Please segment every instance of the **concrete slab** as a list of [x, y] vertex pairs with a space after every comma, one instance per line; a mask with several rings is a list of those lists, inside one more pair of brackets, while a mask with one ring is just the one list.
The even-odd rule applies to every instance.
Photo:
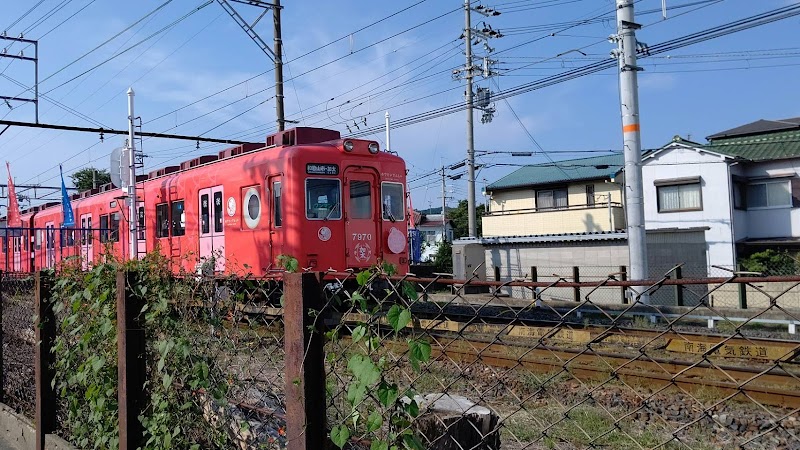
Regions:
[[[33, 424], [25, 417], [17, 413], [6, 405], [0, 403], [0, 450], [27, 450], [35, 448], [35, 430]], [[75, 447], [59, 437], [54, 435], [47, 435], [45, 448], [53, 450], [75, 450]]]

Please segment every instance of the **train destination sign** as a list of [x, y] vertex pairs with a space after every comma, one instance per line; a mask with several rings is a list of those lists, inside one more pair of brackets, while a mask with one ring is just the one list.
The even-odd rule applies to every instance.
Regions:
[[307, 174], [318, 175], [339, 175], [339, 168], [337, 164], [310, 163], [306, 164], [306, 170]]

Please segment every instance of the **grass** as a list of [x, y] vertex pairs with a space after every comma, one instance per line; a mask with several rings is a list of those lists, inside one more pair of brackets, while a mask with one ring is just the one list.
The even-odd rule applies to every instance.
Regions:
[[651, 423], [645, 427], [635, 421], [627, 421], [615, 426], [613, 417], [601, 407], [580, 406], [571, 410], [566, 416], [561, 408], [547, 407], [519, 411], [506, 418], [502, 432], [501, 441], [505, 443], [518, 442], [525, 444], [540, 442], [544, 448], [563, 448], [564, 443], [581, 449], [588, 446], [623, 450], [630, 449], [653, 448], [666, 442], [662, 449], [684, 449], [688, 446], [693, 449], [706, 450], [717, 448], [711, 444], [708, 436], [698, 430], [694, 430], [681, 437], [681, 442], [672, 441], [672, 431], [658, 423]]

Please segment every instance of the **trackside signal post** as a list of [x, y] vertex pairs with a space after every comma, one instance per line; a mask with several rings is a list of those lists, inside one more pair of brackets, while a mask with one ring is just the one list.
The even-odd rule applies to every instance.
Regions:
[[[614, 38], [619, 46], [615, 52], [619, 62], [620, 78], [620, 96], [624, 155], [625, 203], [627, 219], [627, 231], [630, 265], [630, 278], [634, 280], [643, 280], [648, 278], [648, 272], [645, 223], [644, 217], [641, 155], [641, 141], [639, 116], [637, 72], [642, 70], [637, 64], [637, 42], [634, 31], [642, 27], [634, 22], [633, 0], [616, 0], [617, 13], [617, 34]], [[634, 295], [642, 293], [643, 287], [632, 288]], [[640, 301], [648, 304], [648, 296], [642, 294]]]

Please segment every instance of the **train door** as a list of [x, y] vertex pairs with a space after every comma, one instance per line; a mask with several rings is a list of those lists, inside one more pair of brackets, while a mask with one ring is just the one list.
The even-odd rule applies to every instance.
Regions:
[[45, 267], [50, 268], [54, 267], [55, 263], [55, 243], [54, 222], [47, 222], [45, 226]]
[[21, 230], [17, 229], [12, 231], [14, 232], [12, 240], [13, 244], [13, 270], [16, 272], [22, 272], [22, 235]]
[[80, 252], [83, 270], [88, 270], [89, 266], [93, 263], [93, 240], [92, 219], [91, 214], [82, 214], [80, 217], [81, 228], [80, 243]]
[[223, 271], [225, 267], [225, 242], [223, 218], [223, 189], [222, 185], [199, 190], [199, 221], [200, 226], [199, 239], [199, 253], [201, 266], [204, 272], [209, 270], [203, 266], [213, 260], [214, 271]]
[[375, 264], [381, 252], [379, 231], [376, 218], [379, 213], [376, 203], [377, 176], [374, 170], [358, 167], [350, 167], [345, 170], [344, 176], [345, 184], [344, 190], [346, 257], [348, 267], [368, 267]]
[[137, 205], [137, 254], [139, 259], [143, 259], [146, 255], [147, 251], [146, 238], [146, 234], [145, 209], [144, 202], [138, 200]]
[[266, 182], [268, 195], [267, 202], [269, 206], [269, 260], [270, 264], [276, 264], [277, 257], [283, 252], [283, 246], [282, 219], [283, 213], [282, 190], [282, 180], [281, 176], [268, 176]]

